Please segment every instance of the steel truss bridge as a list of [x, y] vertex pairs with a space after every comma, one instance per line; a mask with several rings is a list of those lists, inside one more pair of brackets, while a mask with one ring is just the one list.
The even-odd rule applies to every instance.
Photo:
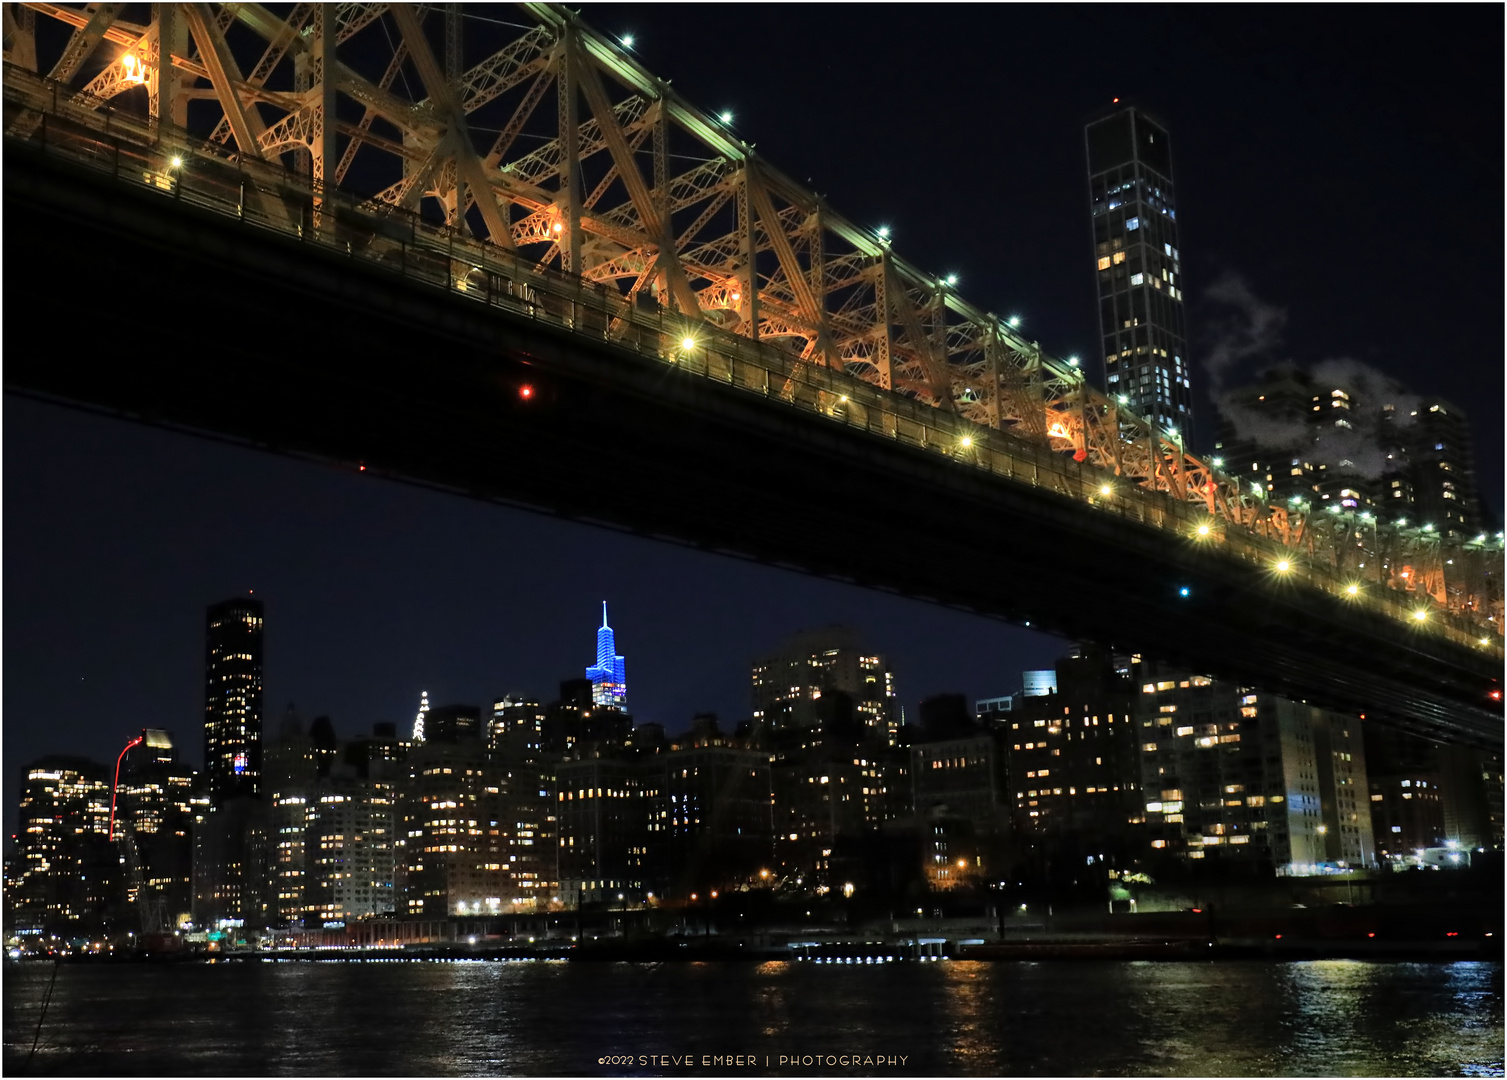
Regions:
[[[1455, 541], [1355, 514], [1275, 504], [1088, 385], [1082, 374], [895, 253], [884, 236], [849, 222], [560, 6], [525, 4], [506, 20], [473, 20], [455, 4], [207, 4], [3, 4], [8, 389], [858, 582], [1113, 645], [1454, 741], [1501, 747], [1502, 538]], [[20, 339], [55, 342], [66, 326], [72, 348], [21, 346]]]

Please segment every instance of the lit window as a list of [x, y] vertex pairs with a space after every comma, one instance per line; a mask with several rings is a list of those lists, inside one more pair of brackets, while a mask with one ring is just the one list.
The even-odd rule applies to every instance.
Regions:
[[1098, 259], [1098, 269], [1103, 271], [1111, 267], [1111, 258], [1107, 256]]
[[1137, 286], [1143, 284], [1144, 278], [1144, 273], [1137, 273], [1130, 276], [1130, 285]]
[[1132, 217], [1126, 221], [1126, 231], [1132, 231], [1138, 229], [1140, 226], [1139, 217]]

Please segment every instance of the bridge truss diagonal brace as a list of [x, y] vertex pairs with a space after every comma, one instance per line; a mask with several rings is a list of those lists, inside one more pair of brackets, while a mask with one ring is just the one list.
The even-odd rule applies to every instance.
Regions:
[[[481, 212], [493, 242], [512, 248], [510, 229], [475, 151], [465, 118], [451, 84], [424, 36], [416, 13], [412, 4], [394, 4], [391, 9], [403, 40], [431, 99], [437, 106], [448, 127], [449, 143], [454, 155], [457, 182], [468, 187]], [[457, 214], [465, 204], [464, 194], [459, 193], [456, 200]]]
[[88, 4], [91, 13], [87, 24], [75, 29], [62, 55], [47, 76], [51, 80], [64, 83], [70, 82], [83, 64], [98, 46], [120, 12], [127, 5], [118, 3]]
[[4, 27], [4, 57], [7, 62], [13, 63], [27, 71], [35, 73], [38, 64], [35, 40], [35, 13], [23, 4], [3, 3]]
[[[953, 413], [957, 411], [948, 367], [945, 360], [937, 357], [931, 340], [925, 332], [902, 283], [893, 275], [886, 279], [884, 292], [893, 306], [893, 313], [923, 364], [937, 407]], [[888, 276], [892, 268], [887, 260], [884, 265]]]
[[218, 100], [241, 152], [264, 159], [261, 141], [267, 130], [254, 107], [245, 109], [234, 88], [244, 82], [235, 60], [220, 30], [206, 14], [206, 4], [190, 3], [181, 5], [180, 9], [196, 42]]
[[[598, 128], [646, 232], [655, 242], [657, 271], [663, 278], [682, 313], [692, 316], [700, 315], [700, 305], [685, 270], [675, 253], [669, 231], [668, 215], [662, 212], [644, 179], [604, 89], [597, 71], [589, 57], [582, 57], [568, 41], [567, 49], [571, 54], [576, 79], [598, 124]], [[661, 155], [656, 152], [656, 163]]]
[[[798, 316], [812, 327], [820, 340], [830, 340], [830, 331], [824, 309], [801, 266], [783, 225], [774, 208], [762, 170], [751, 159], [746, 166], [748, 192], [759, 223], [762, 227], [796, 302]], [[834, 357], [823, 358], [839, 367]]]

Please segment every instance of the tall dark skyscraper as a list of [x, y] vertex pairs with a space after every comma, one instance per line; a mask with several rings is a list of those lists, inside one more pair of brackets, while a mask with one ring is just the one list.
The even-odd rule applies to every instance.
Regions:
[[1165, 126], [1139, 109], [1126, 106], [1085, 126], [1106, 393], [1117, 397], [1137, 413], [1188, 438], [1192, 435], [1192, 408], [1175, 193], [1173, 184], [1170, 139]]
[[1413, 425], [1411, 450], [1412, 492], [1416, 505], [1412, 515], [1419, 523], [1433, 523], [1443, 535], [1471, 535], [1483, 527], [1484, 516], [1477, 496], [1470, 432], [1464, 411], [1456, 405], [1438, 398], [1429, 398], [1420, 403]]
[[262, 768], [263, 604], [249, 597], [238, 597], [209, 606], [206, 625], [205, 772], [211, 804], [215, 809], [236, 796], [258, 796]]
[[596, 663], [585, 670], [586, 678], [590, 679], [593, 685], [592, 696], [594, 705], [626, 708], [625, 657], [615, 654], [615, 635], [607, 620], [606, 601], [603, 605], [603, 622], [597, 633]]

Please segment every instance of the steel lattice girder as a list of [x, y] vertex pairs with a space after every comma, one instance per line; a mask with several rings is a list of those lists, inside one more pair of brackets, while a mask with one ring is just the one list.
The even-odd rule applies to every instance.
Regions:
[[[1104, 470], [1107, 482], [1136, 484], [1206, 508], [1213, 531], [1249, 530], [1288, 547], [1296, 557], [1434, 602], [1503, 627], [1500, 553], [1340, 515], [1320, 517], [1268, 502], [1087, 384], [1082, 374], [894, 253], [884, 239], [847, 221], [811, 192], [779, 172], [618, 47], [557, 4], [522, 4], [516, 28], [490, 19], [474, 35], [461, 33], [456, 5], [298, 4], [282, 19], [256, 3], [152, 5], [146, 22], [121, 17], [146, 5], [4, 4], [7, 61], [79, 86], [75, 102], [131, 106], [122, 96], [144, 87], [143, 112], [182, 127], [190, 109], [218, 108], [197, 145], [290, 164], [316, 181], [314, 225], [323, 229], [317, 193], [325, 182], [361, 188], [374, 212], [435, 205], [445, 221], [556, 269], [567, 270], [633, 299], [645, 296], [730, 331], [780, 346], [806, 362], [827, 366]], [[31, 23], [37, 13], [73, 28], [59, 56], [39, 59]], [[486, 37], [487, 56], [466, 68], [461, 55], [471, 39]], [[337, 115], [341, 99], [362, 107], [355, 122]], [[446, 21], [438, 54], [426, 22]], [[540, 107], [553, 89], [556, 108]]]

